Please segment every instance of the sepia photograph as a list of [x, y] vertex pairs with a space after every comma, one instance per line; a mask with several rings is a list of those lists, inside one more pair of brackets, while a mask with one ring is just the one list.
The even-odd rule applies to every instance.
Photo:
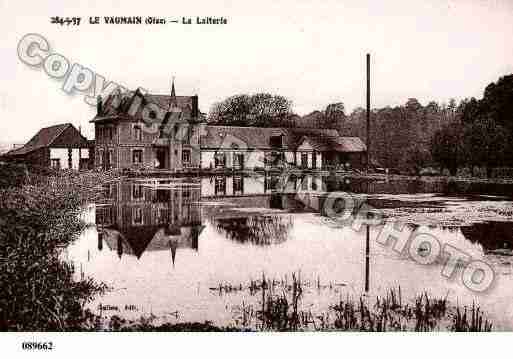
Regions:
[[[301, 342], [330, 332], [342, 341], [347, 332], [511, 332], [513, 325], [513, 4], [510, 0], [339, 1], [287, 0], [188, 2], [54, 1], [33, 2], [1, 0], [0, 182], [0, 329], [19, 352], [55, 352], [65, 341], [56, 332], [83, 333], [168, 332], [222, 332], [227, 344], [240, 333], [307, 332], [308, 336], [291, 335]], [[29, 333], [46, 334], [32, 340]]]

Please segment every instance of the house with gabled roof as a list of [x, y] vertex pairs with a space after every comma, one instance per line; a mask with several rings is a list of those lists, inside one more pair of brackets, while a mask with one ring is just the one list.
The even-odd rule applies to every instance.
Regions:
[[70, 123], [67, 123], [43, 128], [23, 146], [12, 150], [3, 155], [5, 159], [18, 162], [25, 163], [29, 165], [62, 169], [73, 169], [77, 170], [87, 168], [89, 163], [89, 151], [91, 146], [87, 139]]
[[213, 168], [226, 167], [235, 169], [284, 167], [288, 166], [303, 169], [322, 169], [341, 166], [358, 168], [363, 166], [365, 159], [366, 147], [359, 137], [343, 137], [334, 129], [288, 128], [270, 128], [227, 126], [205, 126], [200, 144], [201, 150], [202, 168]]
[[91, 121], [95, 127], [95, 167], [105, 169], [135, 169], [170, 170], [199, 167], [199, 123], [204, 122], [203, 114], [198, 110], [198, 96], [176, 96], [174, 82], [170, 95], [162, 95], [146, 94], [139, 90], [122, 93], [117, 91], [109, 95], [105, 100], [99, 98], [96, 116]]

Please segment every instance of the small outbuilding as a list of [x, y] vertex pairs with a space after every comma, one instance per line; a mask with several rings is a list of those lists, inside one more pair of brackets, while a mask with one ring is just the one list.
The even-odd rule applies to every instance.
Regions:
[[90, 145], [88, 140], [70, 123], [43, 128], [23, 146], [12, 150], [3, 155], [4, 159], [29, 165], [62, 169], [85, 169], [89, 167], [89, 153]]

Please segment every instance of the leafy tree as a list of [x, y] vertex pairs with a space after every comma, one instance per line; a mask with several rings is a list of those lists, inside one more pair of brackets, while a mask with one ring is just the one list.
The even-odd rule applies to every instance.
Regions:
[[465, 126], [464, 136], [465, 150], [466, 157], [473, 173], [473, 166], [477, 164], [485, 166], [487, 177], [491, 177], [492, 169], [504, 163], [507, 141], [507, 136], [504, 127], [500, 126], [491, 118], [485, 117], [474, 121], [474, 122]]
[[265, 93], [258, 93], [253, 95], [247, 95], [245, 94], [232, 96], [212, 106], [209, 116], [209, 122], [213, 124], [223, 125], [244, 126], [259, 126], [266, 127], [286, 125], [289, 118], [292, 114], [291, 108], [293, 102], [282, 96]]
[[441, 170], [447, 168], [451, 175], [456, 175], [458, 167], [464, 159], [463, 156], [463, 148], [464, 148], [461, 134], [462, 132], [462, 126], [457, 123], [443, 125], [443, 127], [434, 134], [431, 144], [431, 153], [435, 161], [440, 164]]
[[342, 128], [343, 124], [346, 120], [345, 107], [341, 101], [337, 103], [329, 104], [324, 111], [324, 115], [326, 119], [326, 127], [331, 128]]

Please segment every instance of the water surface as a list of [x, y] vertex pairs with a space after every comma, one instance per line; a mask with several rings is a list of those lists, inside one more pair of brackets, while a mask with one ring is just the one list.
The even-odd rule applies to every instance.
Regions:
[[[462, 285], [458, 271], [452, 279], [441, 277], [442, 261], [429, 265], [421, 265], [411, 260], [407, 254], [398, 254], [388, 246], [382, 246], [374, 240], [383, 225], [370, 226], [370, 297], [384, 293], [388, 288], [400, 286], [406, 301], [425, 291], [436, 296], [447, 296], [451, 302], [466, 305], [476, 302], [493, 317], [494, 329], [513, 329], [513, 291], [511, 255], [513, 250], [511, 186], [501, 185], [412, 181], [365, 181], [333, 176], [291, 176], [285, 178], [277, 176], [220, 176], [174, 179], [128, 179], [106, 184], [104, 190], [105, 201], [90, 205], [85, 213], [89, 226], [78, 241], [68, 248], [67, 256], [82, 274], [106, 283], [113, 289], [89, 305], [97, 313], [135, 318], [152, 314], [164, 321], [211, 321], [219, 325], [241, 324], [241, 306], [259, 306], [260, 296], [246, 289], [251, 280], [266, 278], [289, 283], [293, 274], [301, 276], [306, 288], [301, 305], [314, 313], [323, 311], [342, 297], [358, 298], [364, 291], [366, 228], [355, 229], [349, 224], [328, 216], [325, 210], [326, 198], [335, 193], [352, 193], [357, 204], [365, 203], [383, 211], [384, 220], [405, 221], [407, 233], [428, 233], [478, 259], [491, 263], [497, 274], [495, 285], [485, 293], [477, 294]], [[227, 293], [218, 288], [226, 284], [244, 289]]]

